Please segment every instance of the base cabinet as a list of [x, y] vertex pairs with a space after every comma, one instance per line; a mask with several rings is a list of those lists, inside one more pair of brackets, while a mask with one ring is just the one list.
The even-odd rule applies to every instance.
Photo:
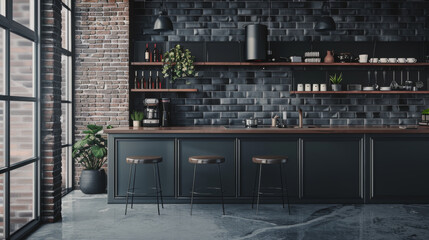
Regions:
[[[126, 157], [143, 155], [150, 156], [162, 156], [163, 160], [159, 165], [161, 179], [161, 183], [164, 196], [174, 196], [174, 139], [118, 139], [116, 142], [116, 156], [117, 160], [116, 165], [116, 179], [115, 196], [122, 197], [126, 196], [128, 184], [130, 164], [126, 164]], [[147, 196], [150, 197], [156, 196], [155, 191], [151, 188], [155, 186], [152, 164], [137, 164], [137, 173], [135, 181], [136, 195], [134, 196], [139, 196], [139, 193], [148, 193]]]
[[429, 138], [425, 137], [415, 137], [411, 138], [405, 137], [394, 138], [384, 137], [372, 137], [371, 141], [374, 150], [371, 163], [372, 167], [372, 199], [378, 200], [391, 199], [406, 201], [410, 200], [427, 199], [429, 198], [429, 158], [427, 152], [429, 148]]
[[[235, 197], [236, 193], [236, 183], [235, 176], [236, 170], [235, 161], [235, 139], [179, 139], [178, 142], [179, 158], [178, 181], [179, 185], [178, 192], [178, 196], [185, 196], [189, 197], [192, 187], [194, 164], [189, 163], [188, 160], [190, 156], [207, 155], [218, 155], [225, 157], [225, 162], [220, 165], [224, 196], [231, 197]], [[207, 190], [206, 187], [219, 187], [220, 185], [218, 174], [218, 168], [217, 164], [197, 164], [195, 192], [211, 192], [214, 194], [210, 197], [216, 196], [220, 196], [220, 191], [216, 190]], [[198, 198], [204, 197], [204, 195], [199, 195]]]
[[[274, 138], [269, 140], [265, 139], [244, 139], [240, 140], [240, 196], [247, 197], [251, 197], [252, 195], [255, 182], [256, 172], [259, 165], [252, 162], [252, 157], [260, 155], [282, 155], [288, 157], [288, 162], [283, 165], [283, 174], [284, 180], [287, 180], [289, 197], [298, 197], [298, 141], [295, 139]], [[278, 164], [272, 165], [264, 165], [262, 169], [261, 187], [281, 187], [280, 174], [280, 168]]]
[[360, 199], [363, 197], [360, 190], [362, 185], [361, 180], [361, 167], [363, 152], [362, 154], [361, 138], [316, 138], [310, 139], [304, 138], [303, 143], [302, 183], [303, 199]]

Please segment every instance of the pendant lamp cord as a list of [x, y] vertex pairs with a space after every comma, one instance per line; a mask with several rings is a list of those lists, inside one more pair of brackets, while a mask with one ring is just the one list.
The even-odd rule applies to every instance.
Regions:
[[[270, 32], [271, 18], [271, 0], [269, 0], [269, 12], [268, 27], [268, 36], [270, 35], [269, 32]], [[268, 39], [268, 51], [271, 51], [270, 42]]]

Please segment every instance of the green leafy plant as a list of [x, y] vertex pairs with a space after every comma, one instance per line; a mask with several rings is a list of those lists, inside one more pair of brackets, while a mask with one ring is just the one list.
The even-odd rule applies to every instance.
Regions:
[[332, 84], [339, 84], [341, 83], [343, 79], [342, 78], [342, 73], [340, 73], [340, 74], [337, 78], [337, 74], [328, 76], [331, 77], [329, 78]]
[[423, 110], [421, 114], [425, 115], [429, 115], [429, 108], [428, 108], [424, 110]]
[[194, 55], [193, 57], [188, 49], [182, 49], [181, 45], [177, 45], [169, 51], [164, 54], [163, 60], [163, 64], [162, 73], [165, 78], [170, 78], [170, 82], [173, 83], [176, 79], [180, 78], [189, 77], [195, 76], [194, 59]]
[[144, 113], [139, 111], [134, 111], [131, 115], [131, 119], [134, 121], [139, 121], [143, 120], [144, 116]]
[[[99, 133], [103, 128], [102, 126], [92, 125], [87, 125], [88, 130], [83, 131], [86, 135], [84, 138], [76, 142], [73, 146], [73, 151], [72, 156], [83, 166], [85, 170], [99, 170], [104, 164], [106, 160], [107, 152], [107, 140], [102, 137]], [[110, 124], [107, 128], [111, 128]]]

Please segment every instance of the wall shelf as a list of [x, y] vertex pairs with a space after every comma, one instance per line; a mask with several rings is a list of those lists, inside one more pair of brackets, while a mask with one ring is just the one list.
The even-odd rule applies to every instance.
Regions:
[[[428, 66], [429, 68], [429, 63], [397, 63], [393, 64], [387, 63], [332, 63], [301, 63], [279, 62], [194, 62], [194, 66], [373, 66], [371, 67], [380, 66], [410, 67], [413, 66]], [[162, 66], [163, 62], [131, 62], [131, 66]]]
[[429, 91], [290, 91], [291, 94], [429, 94]]
[[196, 92], [199, 90], [197, 89], [131, 89], [131, 92]]

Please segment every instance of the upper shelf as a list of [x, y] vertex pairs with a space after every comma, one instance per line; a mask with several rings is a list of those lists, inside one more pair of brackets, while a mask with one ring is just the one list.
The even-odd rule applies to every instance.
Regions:
[[[429, 66], [429, 63], [397, 63], [393, 64], [387, 63], [301, 63], [279, 62], [194, 62], [194, 66], [400, 66], [398, 67], [407, 66]], [[131, 62], [131, 66], [162, 66], [163, 62]]]
[[291, 94], [429, 94], [429, 91], [290, 91]]

